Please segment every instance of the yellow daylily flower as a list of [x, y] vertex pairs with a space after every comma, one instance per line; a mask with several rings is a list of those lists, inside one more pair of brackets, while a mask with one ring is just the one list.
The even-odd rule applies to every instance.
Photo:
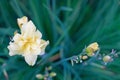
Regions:
[[93, 56], [95, 51], [97, 51], [99, 48], [99, 46], [97, 42], [95, 42], [91, 44], [86, 48], [87, 55], [89, 56]]
[[27, 21], [27, 17], [23, 17], [18, 19], [18, 24], [21, 30], [21, 34], [16, 32], [13, 38], [13, 41], [10, 42], [8, 47], [9, 51], [9, 55], [11, 56], [16, 55], [22, 55], [25, 59], [26, 63], [32, 66], [34, 65], [37, 59], [38, 54], [39, 55], [43, 55], [46, 47], [49, 43], [49, 41], [44, 41], [46, 40], [41, 39], [42, 35], [40, 31], [38, 30], [36, 30], [36, 28], [32, 21]]

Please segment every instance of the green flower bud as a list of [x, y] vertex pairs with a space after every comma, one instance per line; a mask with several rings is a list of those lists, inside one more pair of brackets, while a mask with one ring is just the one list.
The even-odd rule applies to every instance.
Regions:
[[52, 77], [55, 77], [56, 75], [56, 73], [55, 72], [51, 72], [49, 75]]
[[41, 74], [37, 74], [36, 77], [38, 79], [43, 79], [45, 77]]

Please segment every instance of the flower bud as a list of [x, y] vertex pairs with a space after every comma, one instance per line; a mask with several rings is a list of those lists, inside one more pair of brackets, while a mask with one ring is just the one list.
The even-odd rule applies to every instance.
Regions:
[[41, 74], [37, 74], [36, 77], [38, 79], [43, 79], [45, 77]]
[[108, 55], [107, 55], [103, 57], [103, 61], [106, 62], [110, 62], [111, 61], [111, 57]]
[[55, 77], [56, 75], [56, 73], [55, 72], [51, 72], [49, 75], [52, 77]]
[[82, 56], [82, 60], [84, 60], [88, 59], [88, 56]]

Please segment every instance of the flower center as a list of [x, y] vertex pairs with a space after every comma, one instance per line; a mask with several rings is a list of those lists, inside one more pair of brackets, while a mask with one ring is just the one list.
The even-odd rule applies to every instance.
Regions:
[[24, 40], [23, 41], [23, 45], [21, 49], [23, 52], [26, 51], [32, 51], [33, 50], [32, 46], [35, 45], [35, 41], [36, 42], [34, 38], [28, 38]]

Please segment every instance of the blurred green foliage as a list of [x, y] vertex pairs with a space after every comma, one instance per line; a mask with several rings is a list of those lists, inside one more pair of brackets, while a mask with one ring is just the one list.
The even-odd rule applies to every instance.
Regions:
[[[10, 80], [36, 80], [35, 75], [39, 73], [43, 73], [44, 70], [46, 66], [53, 65], [60, 61], [56, 61], [50, 62], [49, 59], [50, 58], [56, 54], [60, 54], [60, 60], [67, 58], [71, 56], [79, 54], [84, 47], [92, 42], [97, 41], [99, 44], [102, 51], [101, 54], [104, 53], [109, 53], [111, 49], [114, 49], [118, 51], [120, 50], [120, 1], [118, 0], [0, 0], [0, 80], [7, 80], [5, 77], [5, 73], [3, 72], [7, 72], [9, 79]], [[14, 34], [15, 29], [16, 30], [20, 31], [19, 30], [16, 19], [23, 16], [26, 16], [33, 21], [38, 29], [42, 32], [43, 36], [43, 38], [50, 41], [50, 45], [47, 47], [45, 56], [39, 58], [37, 62], [39, 62], [33, 67], [31, 67], [26, 64], [21, 56], [14, 56], [10, 57], [8, 53], [9, 53], [7, 47], [9, 43], [10, 39]], [[96, 64], [91, 64], [86, 66], [76, 65], [72, 67], [70, 63], [68, 62], [64, 62], [59, 65], [54, 66], [53, 71], [57, 73], [57, 76], [53, 79], [56, 80], [120, 80], [120, 58], [116, 58], [113, 62], [106, 66], [106, 68], [101, 68], [102, 65]]]

